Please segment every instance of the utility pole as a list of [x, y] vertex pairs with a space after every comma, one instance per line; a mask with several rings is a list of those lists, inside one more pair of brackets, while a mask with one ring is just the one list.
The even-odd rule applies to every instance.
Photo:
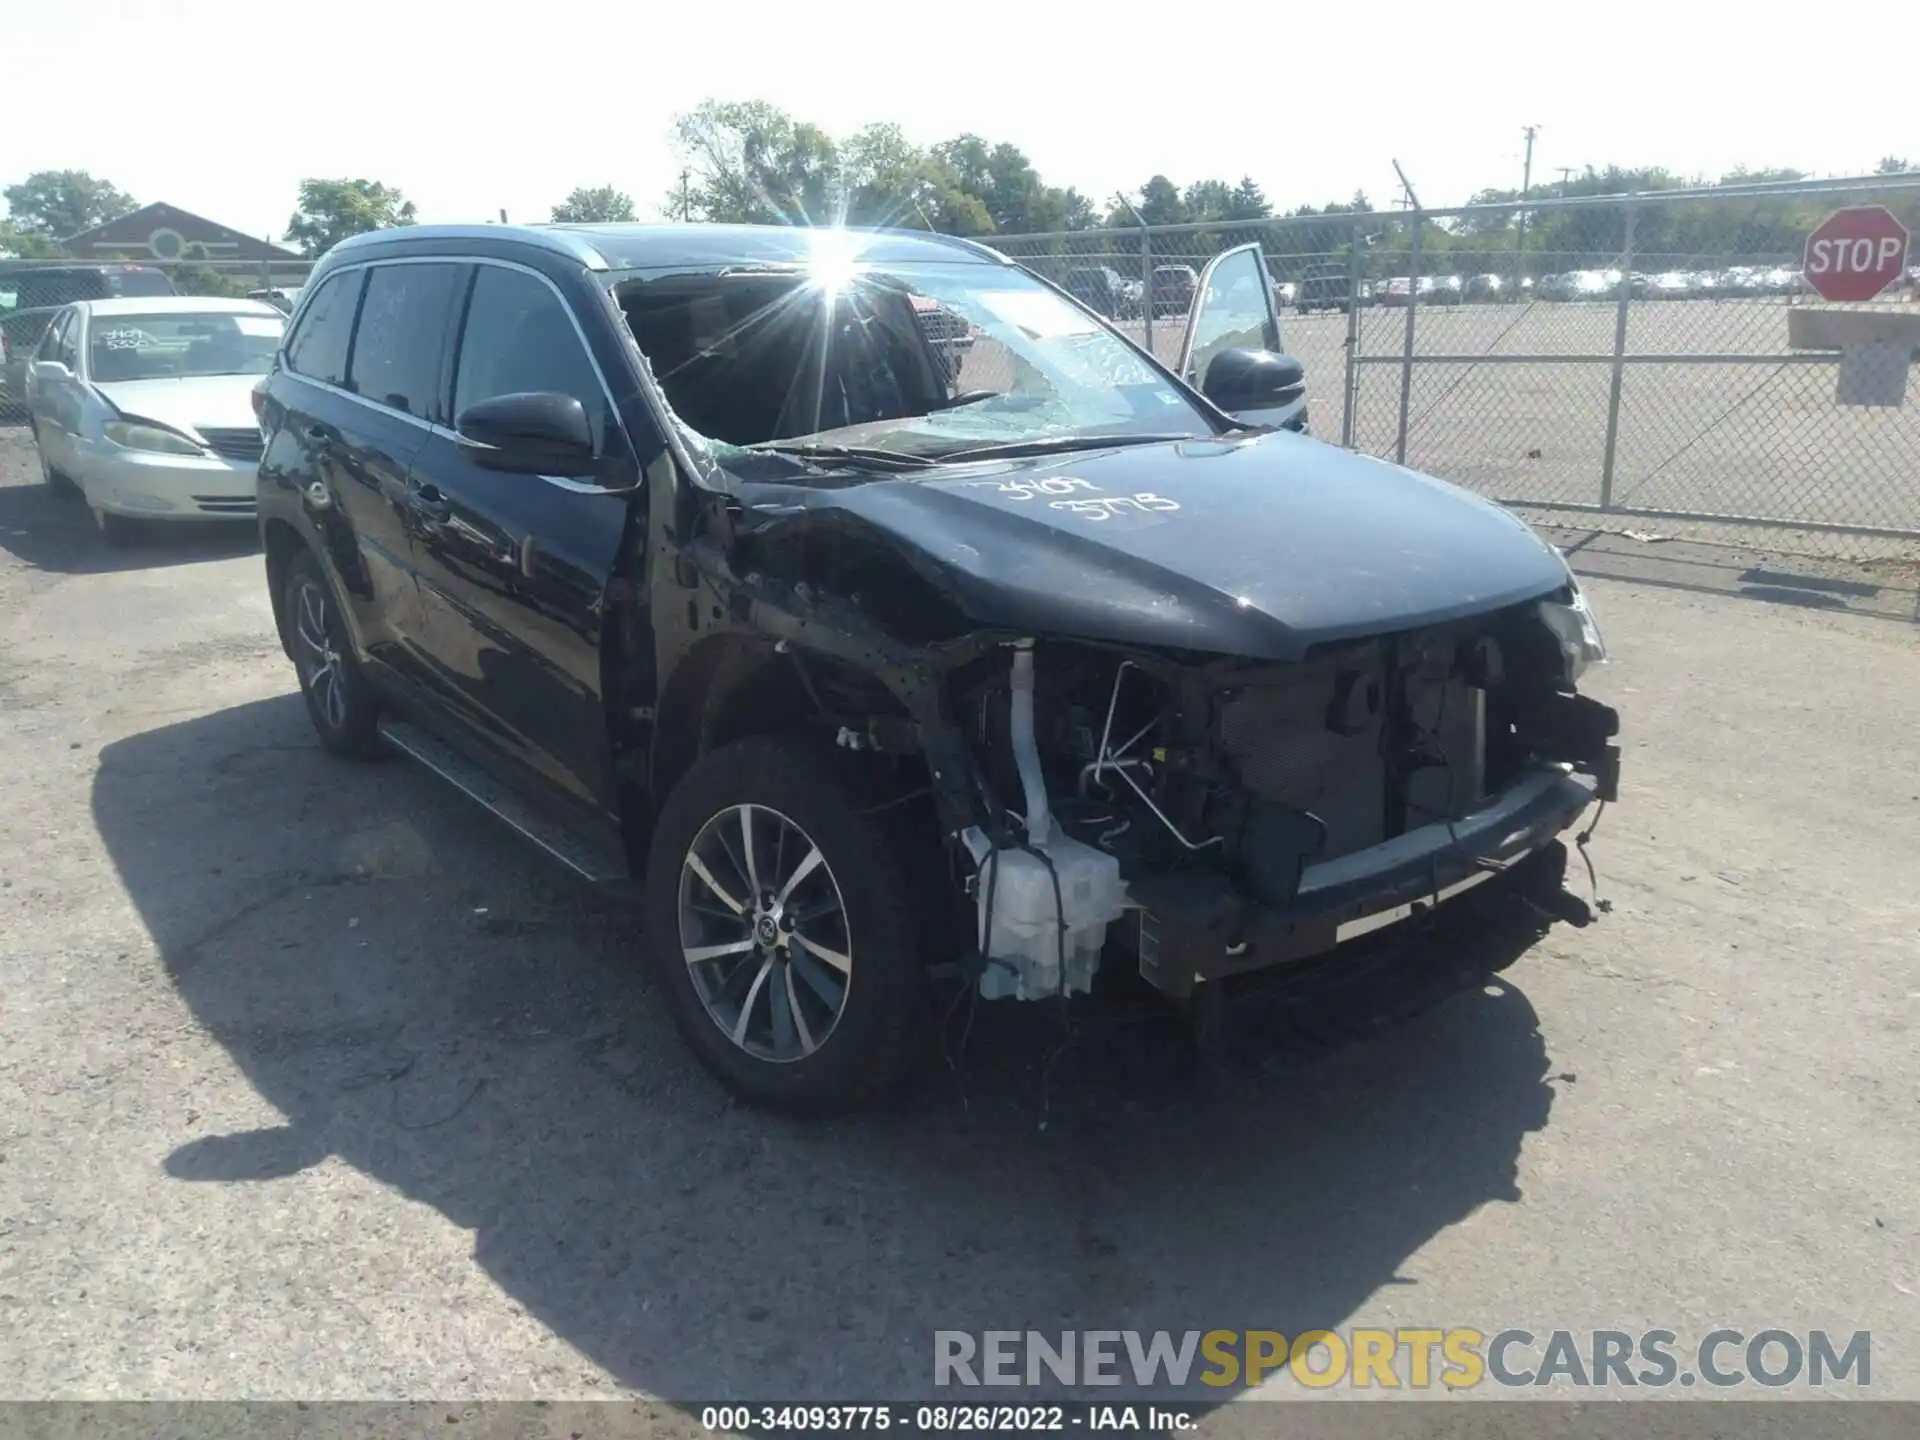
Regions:
[[[1524, 275], [1524, 257], [1527, 229], [1527, 211], [1522, 208], [1519, 214], [1514, 283], [1514, 292], [1517, 298], [1521, 295]], [[1529, 198], [1532, 159], [1534, 140], [1541, 126], [1530, 124], [1523, 127], [1525, 146], [1521, 200], [1523, 207]]]
[[680, 213], [679, 217], [682, 223], [687, 223], [690, 219], [690, 195], [689, 191], [690, 177], [690, 169], [684, 167], [680, 176]]

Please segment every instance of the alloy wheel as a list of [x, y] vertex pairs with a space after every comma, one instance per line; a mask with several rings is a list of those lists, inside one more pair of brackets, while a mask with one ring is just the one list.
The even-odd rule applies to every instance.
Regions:
[[853, 966], [845, 903], [835, 876], [816, 842], [792, 819], [766, 806], [741, 803], [718, 812], [701, 828], [683, 859], [679, 887], [679, 940], [694, 988], [709, 1017], [736, 1046], [760, 1060], [785, 1063], [804, 1059], [820, 1049], [844, 1012]]
[[329, 726], [337, 731], [345, 726], [347, 700], [342, 658], [331, 622], [329, 597], [318, 583], [309, 580], [298, 589], [296, 607], [296, 630], [300, 651], [298, 669], [302, 682]]

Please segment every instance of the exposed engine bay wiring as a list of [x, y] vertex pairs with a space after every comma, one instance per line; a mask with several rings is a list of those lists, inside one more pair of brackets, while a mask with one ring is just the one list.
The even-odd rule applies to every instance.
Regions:
[[1183, 848], [1193, 853], [1225, 842], [1225, 837], [1216, 835], [1200, 842], [1189, 840], [1128, 771], [1137, 768], [1151, 769], [1151, 762], [1143, 758], [1128, 758], [1128, 753], [1156, 724], [1158, 720], [1152, 720], [1116, 751], [1111, 746], [1112, 730], [1126, 672], [1139, 668], [1130, 660], [1123, 660], [1116, 671], [1098, 751], [1095, 759], [1081, 771], [1082, 792], [1109, 770], [1118, 775]]

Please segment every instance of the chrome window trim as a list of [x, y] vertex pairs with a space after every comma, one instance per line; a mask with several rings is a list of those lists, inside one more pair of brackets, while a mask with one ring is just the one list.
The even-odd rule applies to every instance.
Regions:
[[[413, 256], [373, 257], [332, 266], [321, 279], [321, 284], [342, 273], [394, 265], [488, 265], [529, 275], [544, 284], [565, 313], [600, 386], [609, 417], [638, 466], [639, 457], [625, 426], [605, 373], [572, 305], [553, 279], [533, 266], [496, 257], [451, 253]], [[288, 373], [297, 379], [458, 444], [462, 439], [455, 430], [387, 406], [346, 388], [287, 367]], [[565, 477], [542, 475], [536, 477], [555, 487], [573, 493], [608, 495], [628, 494], [641, 487], [614, 489]], [[688, 464], [669, 425], [663, 422], [649, 385], [643, 384], [641, 390], [655, 419], [683, 466]], [[304, 301], [319, 288], [310, 279]], [[465, 315], [457, 339], [464, 346]], [[290, 320], [287, 333], [290, 337], [296, 329]], [[353, 340], [357, 342], [358, 315]], [[619, 317], [620, 325], [625, 332], [624, 317]]]

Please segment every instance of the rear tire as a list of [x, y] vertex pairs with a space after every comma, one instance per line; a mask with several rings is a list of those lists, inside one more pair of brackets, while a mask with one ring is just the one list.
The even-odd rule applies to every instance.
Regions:
[[681, 1034], [704, 1067], [751, 1105], [817, 1116], [874, 1104], [899, 1085], [918, 1056], [928, 992], [911, 889], [898, 842], [867, 808], [867, 800], [812, 748], [791, 736], [752, 737], [711, 752], [696, 763], [668, 796], [655, 828], [646, 883], [646, 957]]
[[349, 759], [371, 759], [379, 753], [377, 698], [356, 661], [338, 601], [316, 559], [304, 550], [287, 567], [281, 601], [291, 653], [310, 720], [322, 744], [334, 753]]

